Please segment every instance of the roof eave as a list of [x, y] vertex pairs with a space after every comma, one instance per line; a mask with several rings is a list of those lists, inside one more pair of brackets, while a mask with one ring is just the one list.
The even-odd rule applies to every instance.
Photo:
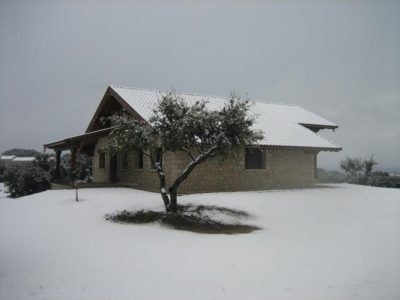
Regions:
[[62, 140], [51, 143], [45, 144], [43, 145], [44, 149], [63, 150], [65, 150], [70, 149], [74, 147], [78, 147], [83, 142], [87, 141], [91, 142], [94, 139], [100, 138], [100, 137], [108, 135], [108, 134], [113, 128], [112, 127], [108, 128], [107, 128], [96, 131], [91, 132], [80, 135], [69, 137]]
[[333, 130], [338, 128], [338, 125], [332, 125], [316, 124], [302, 123], [298, 123], [301, 125], [305, 127], [311, 127], [321, 129], [331, 129]]
[[249, 145], [249, 146], [270, 148], [273, 149], [295, 150], [299, 150], [316, 151], [323, 151], [334, 152], [338, 152], [342, 150], [342, 147], [321, 147], [305, 146], [285, 145], [275, 145], [259, 144], [255, 144], [253, 145]]

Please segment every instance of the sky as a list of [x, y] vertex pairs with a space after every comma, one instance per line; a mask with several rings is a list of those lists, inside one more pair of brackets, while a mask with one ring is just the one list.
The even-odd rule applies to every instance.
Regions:
[[382, 169], [400, 168], [400, 1], [191, 1], [0, 1], [0, 152], [14, 147], [42, 149], [41, 145], [84, 132], [108, 85], [113, 84], [136, 87], [178, 91], [227, 97], [232, 90], [255, 100], [299, 105], [340, 125], [336, 132], [326, 131], [320, 133], [344, 148], [342, 152], [322, 152], [319, 156], [319, 166], [329, 169], [338, 169], [340, 161], [347, 156], [366, 158], [373, 154]]

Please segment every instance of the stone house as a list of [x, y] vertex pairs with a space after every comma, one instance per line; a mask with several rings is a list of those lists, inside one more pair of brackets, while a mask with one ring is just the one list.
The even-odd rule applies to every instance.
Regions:
[[[337, 125], [298, 106], [255, 102], [250, 111], [257, 116], [255, 128], [263, 130], [265, 137], [256, 145], [252, 145], [234, 150], [232, 155], [224, 159], [217, 157], [198, 166], [181, 186], [179, 192], [185, 193], [254, 190], [307, 187], [313, 185], [317, 166], [317, 154], [321, 151], [341, 151], [340, 147], [318, 135], [318, 131], [324, 129], [337, 129]], [[71, 150], [71, 165], [74, 169], [76, 154], [80, 152], [90, 155], [93, 159], [93, 180], [97, 183], [111, 183], [151, 191], [158, 191], [159, 187], [158, 177], [149, 160], [138, 151], [112, 156], [107, 151], [109, 129], [99, 119], [105, 116], [109, 116], [115, 113], [128, 114], [139, 120], [146, 122], [149, 118], [155, 105], [165, 92], [154, 90], [114, 86], [109, 86], [84, 134], [44, 145], [45, 148], [53, 149], [56, 153], [56, 165], [59, 170], [61, 151]], [[156, 148], [158, 158], [162, 155], [163, 169], [168, 181], [174, 179], [186, 166], [189, 161], [184, 152], [162, 152]], [[176, 93], [190, 104], [200, 100], [206, 100], [208, 108], [217, 109], [225, 103], [228, 98], [181, 93]]]

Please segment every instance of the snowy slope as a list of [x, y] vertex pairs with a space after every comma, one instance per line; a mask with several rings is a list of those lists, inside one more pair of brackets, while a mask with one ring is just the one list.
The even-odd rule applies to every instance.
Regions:
[[184, 203], [195, 202], [221, 205], [246, 210], [257, 217], [250, 222], [265, 229], [242, 235], [206, 235], [172, 230], [154, 225], [123, 225], [106, 222], [103, 215], [117, 210], [146, 208], [163, 209], [159, 194], [121, 188], [87, 189], [79, 191], [83, 202], [75, 203], [73, 190], [46, 192], [18, 199], [0, 199], [0, 299], [231, 299], [400, 299], [400, 190], [347, 185], [333, 185], [328, 188], [320, 188], [304, 190], [205, 194], [183, 196], [179, 200]]

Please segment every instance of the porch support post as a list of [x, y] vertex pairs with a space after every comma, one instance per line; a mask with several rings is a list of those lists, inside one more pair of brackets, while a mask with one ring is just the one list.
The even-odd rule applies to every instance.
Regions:
[[72, 176], [73, 178], [71, 179], [75, 180], [75, 176], [76, 162], [77, 148], [73, 148], [72, 150], [71, 148], [71, 170]]
[[61, 151], [57, 150], [59, 151], [56, 151], [56, 173], [55, 175], [56, 179], [60, 179], [60, 169], [61, 155]]

